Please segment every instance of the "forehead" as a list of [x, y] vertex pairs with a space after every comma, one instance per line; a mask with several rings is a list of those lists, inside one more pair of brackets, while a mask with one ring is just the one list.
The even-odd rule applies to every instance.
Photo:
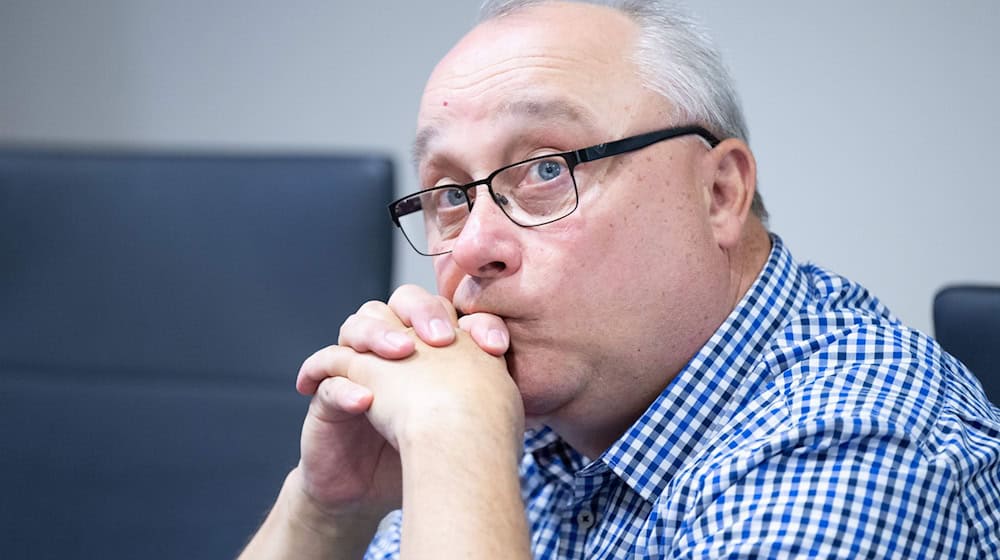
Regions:
[[460, 41], [436, 67], [427, 84], [421, 103], [414, 155], [419, 163], [429, 146], [451, 129], [491, 130], [499, 121], [515, 119], [577, 121], [596, 126], [605, 121], [621, 117], [620, 108], [634, 102], [641, 84], [631, 58], [636, 34], [636, 27], [627, 16], [609, 8], [583, 4], [551, 3], [524, 9], [481, 24]]

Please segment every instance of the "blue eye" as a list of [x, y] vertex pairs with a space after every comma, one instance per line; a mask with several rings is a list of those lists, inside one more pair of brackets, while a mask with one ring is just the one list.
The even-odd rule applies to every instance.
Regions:
[[544, 181], [549, 181], [554, 179], [561, 175], [563, 166], [558, 161], [550, 160], [546, 160], [537, 163], [535, 167], [535, 171], [540, 179]]
[[464, 191], [457, 189], [447, 189], [445, 192], [443, 197], [446, 203], [451, 206], [467, 205], [467, 198]]

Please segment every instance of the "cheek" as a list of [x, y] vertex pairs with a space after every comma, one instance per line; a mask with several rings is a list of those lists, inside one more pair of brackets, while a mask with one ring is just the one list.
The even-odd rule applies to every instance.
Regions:
[[[630, 307], [641, 306], [643, 298], [663, 296], [663, 292], [674, 290], [690, 281], [700, 268], [699, 259], [712, 233], [695, 190], [676, 188], [670, 179], [637, 173], [602, 193], [602, 199], [591, 202], [590, 211], [581, 211], [580, 243], [586, 246], [585, 257], [571, 264], [572, 274], [581, 279], [581, 289], [595, 298], [614, 298]], [[600, 204], [612, 196], [613, 204]], [[624, 198], [621, 193], [633, 193]]]
[[451, 300], [462, 277], [462, 273], [456, 265], [450, 255], [441, 255], [443, 256], [432, 257], [432, 262], [439, 294]]

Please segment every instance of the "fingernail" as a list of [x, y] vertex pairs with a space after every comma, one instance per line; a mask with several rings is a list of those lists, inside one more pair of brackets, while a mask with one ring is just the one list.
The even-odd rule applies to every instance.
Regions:
[[430, 321], [429, 326], [432, 336], [438, 340], [443, 340], [449, 338], [453, 333], [453, 329], [441, 319], [434, 319]]
[[508, 342], [506, 334], [504, 332], [497, 329], [491, 329], [488, 333], [487, 338], [487, 342], [491, 347], [498, 348], [502, 348], [506, 347]]
[[384, 335], [384, 339], [392, 346], [398, 349], [403, 347], [409, 343], [410, 337], [403, 333], [396, 331], [389, 331]]

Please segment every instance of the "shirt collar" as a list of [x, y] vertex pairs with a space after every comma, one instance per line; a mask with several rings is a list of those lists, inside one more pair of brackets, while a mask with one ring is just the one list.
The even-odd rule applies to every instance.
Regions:
[[557, 434], [545, 425], [537, 428], [528, 429], [525, 434], [524, 441], [524, 451], [529, 454], [534, 453], [560, 440]]

